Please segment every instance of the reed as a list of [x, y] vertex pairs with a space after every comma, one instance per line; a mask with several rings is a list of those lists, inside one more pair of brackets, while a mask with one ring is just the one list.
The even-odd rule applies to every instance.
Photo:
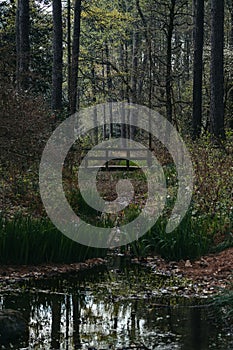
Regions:
[[24, 217], [20, 215], [11, 220], [0, 217], [0, 263], [5, 264], [37, 264], [49, 262], [62, 263], [66, 263], [79, 262], [89, 258], [105, 256], [106, 250], [84, 246], [72, 240], [65, 236], [58, 230], [53, 225], [47, 218], [36, 219], [29, 217]]
[[[166, 233], [167, 217], [163, 216], [159, 219], [149, 232], [138, 240], [130, 244], [130, 249], [133, 254], [139, 256], [144, 256], [158, 254], [167, 260], [194, 259], [213, 251], [216, 247], [221, 248], [220, 245], [215, 243], [215, 238], [223, 224], [220, 221], [218, 216], [201, 216], [195, 217], [190, 210], [176, 229], [170, 233]], [[233, 246], [233, 240], [229, 241], [229, 238], [227, 241], [228, 245]], [[227, 237], [227, 232], [222, 232]], [[225, 247], [223, 243], [223, 249]]]

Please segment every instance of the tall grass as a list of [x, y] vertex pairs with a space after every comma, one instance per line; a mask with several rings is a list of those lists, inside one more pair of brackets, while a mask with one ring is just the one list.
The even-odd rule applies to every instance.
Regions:
[[88, 258], [99, 257], [105, 256], [107, 250], [88, 247], [73, 241], [65, 236], [53, 226], [53, 225], [47, 218], [39, 219], [34, 219], [29, 217], [18, 216], [11, 220], [0, 217], [0, 263], [5, 264], [36, 264], [48, 262], [65, 263], [78, 262], [83, 261]]
[[[145, 256], [151, 254], [158, 254], [167, 260], [195, 259], [212, 251], [217, 248], [221, 248], [222, 243], [217, 245], [215, 242], [215, 238], [223, 224], [222, 224], [217, 216], [205, 216], [193, 217], [191, 210], [190, 210], [183, 219], [179, 226], [175, 230], [170, 233], [166, 233], [167, 217], [163, 216], [159, 218], [155, 225], [142, 237], [138, 240], [131, 243], [130, 245], [130, 249], [133, 254], [139, 256]], [[225, 236], [229, 246], [233, 246], [233, 240], [229, 241], [227, 232], [222, 232], [224, 238]]]
[[[196, 213], [195, 207], [191, 207], [177, 228], [170, 233], [166, 233], [166, 227], [170, 214], [172, 208], [174, 204], [174, 198], [170, 195], [167, 200], [167, 204], [164, 213], [150, 230], [142, 237], [134, 241], [126, 247], [120, 247], [123, 254], [127, 248], [133, 255], [140, 256], [145, 256], [151, 254], [158, 254], [167, 260], [194, 259], [215, 250], [220, 250], [227, 246], [233, 246], [233, 239], [228, 238], [231, 226], [226, 224], [226, 219], [225, 215], [220, 216], [219, 213], [215, 215], [209, 213], [205, 214]], [[79, 190], [73, 191], [69, 199], [73, 207], [79, 216], [96, 226], [109, 227], [114, 227], [116, 224], [120, 227], [132, 221], [140, 215], [141, 210], [140, 203], [136, 204], [131, 204], [119, 213], [115, 215], [103, 215], [87, 205], [80, 194]], [[216, 237], [220, 235], [221, 242], [216, 242]], [[122, 227], [122, 234], [129, 234], [124, 231]], [[133, 231], [131, 233], [133, 238]]]
[[[232, 177], [228, 175], [232, 165], [232, 159], [226, 154], [220, 165], [218, 164], [220, 151], [216, 151], [209, 154], [206, 149], [201, 158], [200, 152], [193, 153], [196, 177], [192, 206], [178, 227], [171, 233], [166, 233], [165, 228], [175, 202], [178, 184], [175, 166], [167, 164], [164, 169], [168, 190], [168, 194], [164, 214], [147, 234], [127, 246], [134, 255], [143, 256], [150, 254], [159, 254], [167, 260], [194, 259], [209, 252], [218, 251], [233, 245], [232, 232], [233, 213], [232, 208]], [[30, 215], [33, 211], [27, 210], [28, 217], [18, 216], [11, 220], [0, 216], [0, 263], [35, 264], [46, 262], [68, 262], [81, 261], [86, 258], [105, 255], [107, 250], [88, 248], [72, 241], [58, 231], [47, 218], [33, 219]], [[114, 181], [120, 178], [128, 178], [129, 174], [131, 179], [135, 182], [135, 205], [133, 202], [121, 212], [114, 215], [110, 214], [104, 215], [87, 204], [83, 198], [77, 186], [73, 186], [73, 178], [65, 183], [67, 199], [75, 212], [85, 221], [99, 227], [114, 227], [117, 223], [119, 227], [132, 221], [140, 214], [147, 192], [146, 179], [144, 174], [140, 171], [112, 173], [103, 177], [100, 186], [104, 198], [108, 197], [109, 192], [112, 196], [111, 187], [106, 184], [105, 180], [109, 178]], [[17, 199], [21, 196], [26, 203], [34, 203], [35, 195], [34, 188], [29, 187], [30, 196], [25, 198], [24, 184], [31, 185], [31, 174], [26, 177], [10, 177], [14, 190], [9, 197]], [[87, 184], [86, 192], [88, 190], [91, 199], [91, 185]], [[42, 205], [37, 201], [38, 209]], [[43, 214], [42, 208], [39, 212]], [[125, 248], [121, 247], [123, 253]], [[137, 199], [142, 197], [142, 201]]]
[[213, 243], [213, 235], [212, 231], [208, 233], [208, 222], [203, 220], [200, 218], [192, 218], [192, 214], [188, 212], [178, 227], [173, 231], [169, 233], [166, 232], [166, 225], [167, 221], [163, 218], [159, 219], [152, 229], [150, 231], [145, 238], [144, 244], [147, 244], [148, 248], [155, 252], [160, 254], [164, 258], [168, 260], [194, 259], [204, 254], [208, 253]]

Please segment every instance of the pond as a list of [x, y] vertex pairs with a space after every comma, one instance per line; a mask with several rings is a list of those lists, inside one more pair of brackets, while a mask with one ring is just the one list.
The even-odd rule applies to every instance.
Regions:
[[179, 282], [173, 278], [157, 274], [139, 265], [131, 264], [113, 257], [109, 263], [108, 267], [99, 267], [91, 270], [45, 280], [30, 280], [9, 290], [0, 292], [0, 309], [8, 308], [20, 310], [29, 323], [29, 338], [16, 344], [10, 344], [9, 349], [65, 349], [69, 350], [78, 349], [153, 349], [168, 350], [179, 349], [186, 350], [233, 349], [233, 337], [227, 326], [221, 322], [221, 317], [209, 305], [206, 299], [185, 296], [184, 292], [188, 281]]

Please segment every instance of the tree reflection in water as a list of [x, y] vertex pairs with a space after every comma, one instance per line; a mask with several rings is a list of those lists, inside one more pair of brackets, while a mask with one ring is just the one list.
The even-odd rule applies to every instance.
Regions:
[[[227, 337], [224, 338], [224, 329], [220, 329], [222, 338], [218, 337], [219, 331], [213, 324], [208, 315], [208, 308], [198, 307], [192, 307], [192, 304], [197, 304], [197, 300], [191, 300], [184, 298], [168, 297], [148, 297], [144, 294], [136, 294], [131, 279], [134, 273], [118, 273], [116, 277], [108, 272], [107, 276], [103, 274], [97, 275], [97, 282], [92, 280], [93, 283], [80, 282], [78, 278], [43, 281], [38, 286], [30, 286], [30, 292], [0, 293], [1, 307], [21, 310], [29, 324], [29, 340], [27, 344], [23, 343], [15, 345], [17, 349], [34, 348], [38, 350], [57, 349], [68, 350], [93, 348], [100, 349], [120, 349], [142, 343], [150, 349], [158, 348], [162, 350], [174, 349], [187, 350], [205, 350], [209, 349], [224, 350], [228, 348]], [[137, 271], [136, 283], [139, 291], [145, 291], [145, 283], [143, 278], [140, 282], [140, 272]]]

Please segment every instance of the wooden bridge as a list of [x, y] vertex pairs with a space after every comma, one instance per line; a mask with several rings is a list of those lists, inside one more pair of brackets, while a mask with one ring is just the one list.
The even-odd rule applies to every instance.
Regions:
[[[124, 169], [129, 170], [133, 170], [137, 169], [142, 166], [151, 166], [152, 159], [151, 158], [151, 153], [150, 149], [136, 148], [131, 149], [126, 147], [122, 147], [120, 148], [98, 148], [92, 151], [91, 155], [87, 155], [83, 157], [83, 163], [85, 168], [94, 168], [99, 167], [105, 170], [119, 170]], [[85, 149], [85, 151], [90, 151], [90, 149]], [[136, 164], [137, 161], [141, 164]]]

